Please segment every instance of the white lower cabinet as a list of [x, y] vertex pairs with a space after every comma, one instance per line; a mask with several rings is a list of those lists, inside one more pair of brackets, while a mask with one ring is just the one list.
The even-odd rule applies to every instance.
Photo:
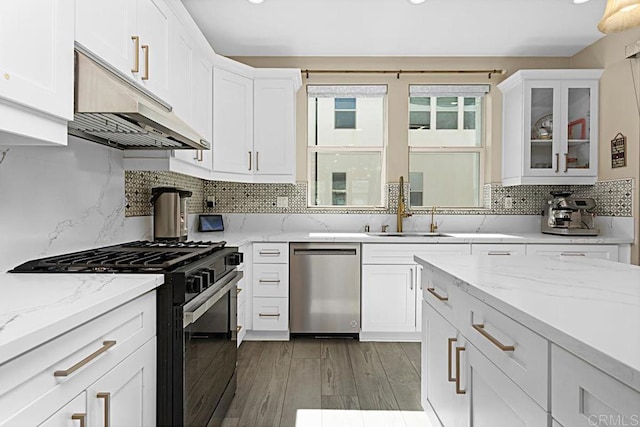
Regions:
[[610, 376], [558, 346], [552, 344], [551, 351], [552, 379], [551, 383], [552, 407], [553, 418], [557, 420], [566, 427], [616, 426], [635, 426], [640, 425], [640, 392], [633, 390]]
[[529, 255], [555, 256], [576, 257], [581, 257], [605, 259], [613, 261], [619, 261], [618, 253], [619, 249], [618, 245], [567, 245], [545, 244], [526, 244], [526, 254]]
[[254, 243], [251, 258], [253, 262], [251, 270], [251, 307], [246, 309], [251, 313], [251, 339], [287, 339], [289, 328], [289, 243]]
[[362, 270], [362, 331], [389, 332], [412, 332], [416, 330], [416, 298], [415, 273], [416, 267], [412, 265], [363, 265]]
[[156, 307], [155, 292], [150, 292], [92, 320], [5, 363], [0, 367], [0, 426], [18, 426], [37, 425], [74, 427], [79, 425], [98, 426], [102, 425], [121, 426], [154, 426], [156, 419]]
[[254, 331], [284, 331], [288, 330], [288, 317], [289, 303], [288, 298], [263, 298], [253, 297], [253, 325]]

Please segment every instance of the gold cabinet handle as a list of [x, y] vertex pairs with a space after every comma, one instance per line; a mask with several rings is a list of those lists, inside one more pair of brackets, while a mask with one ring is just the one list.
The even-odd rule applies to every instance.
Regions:
[[263, 313], [259, 313], [259, 317], [280, 317], [281, 314]]
[[149, 49], [150, 51], [149, 45], [142, 45], [141, 47], [143, 51], [144, 49], [145, 55], [145, 73], [143, 77], [140, 79], [144, 80], [148, 80], [149, 78]]
[[466, 390], [461, 389], [460, 384], [460, 372], [461, 368], [460, 357], [460, 353], [466, 350], [465, 347], [456, 347], [456, 367], [455, 365], [456, 376], [455, 380], [456, 394], [466, 394]]
[[558, 173], [559, 171], [559, 153], [555, 153], [556, 161], [556, 165], [555, 172]]
[[448, 297], [444, 297], [438, 294], [435, 290], [435, 288], [427, 288], [427, 291], [433, 295], [439, 300], [444, 302], [447, 301], [448, 301]]
[[240, 332], [242, 330], [242, 326], [241, 325], [237, 325], [236, 329], [236, 333]]
[[198, 150], [196, 151], [196, 155], [193, 159], [197, 161], [203, 161], [203, 150]]
[[260, 250], [259, 253], [259, 255], [264, 256], [278, 256], [280, 255], [280, 251], [278, 250]]
[[282, 282], [278, 279], [259, 279], [259, 283], [279, 283]]
[[569, 154], [568, 152], [564, 154], [565, 160], [565, 165], [564, 172], [567, 173], [568, 171], [568, 158]]
[[586, 255], [585, 253], [571, 252], [564, 252], [559, 255], [564, 256], [579, 256], [586, 257]]
[[110, 427], [110, 393], [108, 392], [101, 392], [96, 395], [98, 399], [104, 399], [104, 427]]
[[79, 426], [81, 427], [85, 427], [86, 419], [86, 413], [73, 413], [71, 417], [72, 420], [78, 420], [80, 421]]
[[131, 70], [131, 72], [136, 73], [140, 72], [139, 71], [139, 52], [140, 48], [139, 41], [139, 36], [131, 36], [131, 40], [133, 40], [135, 45], [134, 67]]
[[413, 292], [414, 286], [414, 272], [413, 267], [410, 267], [409, 271], [410, 273], [409, 277], [410, 281], [410, 290], [412, 290]]
[[66, 370], [55, 371], [54, 374], [55, 377], [65, 377], [73, 373], [97, 357], [101, 354], [105, 352], [116, 344], [115, 340], [111, 341], [104, 341], [102, 347], [86, 357]]
[[509, 256], [512, 254], [509, 252], [488, 252], [488, 255], [493, 256], [501, 255], [502, 256]]
[[452, 347], [452, 343], [457, 342], [457, 338], [448, 338], [447, 361], [448, 359], [448, 371], [447, 373], [449, 382], [454, 382], [456, 379], [452, 376], [451, 371], [452, 373], [452, 353], [451, 349]]
[[514, 351], [516, 347], [503, 344], [498, 340], [487, 332], [484, 328], [484, 324], [472, 324], [472, 327], [491, 342], [503, 351]]
[[248, 170], [252, 170], [252, 152], [250, 151], [248, 151]]
[[256, 157], [255, 161], [256, 171], [259, 171], [259, 152], [256, 151]]

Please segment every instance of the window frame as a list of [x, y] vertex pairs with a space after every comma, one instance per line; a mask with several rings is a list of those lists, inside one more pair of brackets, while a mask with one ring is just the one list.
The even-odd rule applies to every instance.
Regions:
[[[389, 125], [388, 120], [388, 84], [375, 84], [374, 86], [386, 86], [385, 94], [381, 97], [383, 100], [383, 127], [382, 144], [379, 146], [343, 146], [338, 145], [332, 146], [310, 145], [309, 133], [307, 131], [306, 146], [307, 151], [306, 166], [307, 172], [306, 176], [307, 190], [307, 208], [328, 211], [344, 210], [355, 211], [383, 211], [387, 209], [388, 201], [386, 196], [387, 180], [387, 164], [388, 134]], [[326, 205], [314, 204], [314, 187], [317, 183], [314, 178], [314, 171], [312, 167], [316, 160], [314, 158], [315, 154], [326, 153], [356, 153], [356, 152], [380, 154], [380, 203], [376, 205]], [[356, 106], [356, 130], [357, 128], [357, 116], [358, 98], [357, 94], [346, 93], [332, 98], [355, 98]], [[342, 85], [328, 84], [317, 84], [316, 86], [343, 86], [347, 87], [366, 86], [372, 86], [368, 84], [359, 85], [357, 84], [346, 84]], [[311, 97], [307, 93], [307, 113], [306, 111], [307, 122], [309, 119], [309, 99], [318, 97]], [[335, 102], [334, 104], [334, 131], [352, 130], [354, 129], [335, 128]], [[346, 185], [346, 194], [349, 195], [348, 179]], [[309, 127], [309, 123], [307, 123], [307, 130]]]
[[[409, 132], [417, 129], [411, 129], [409, 122], [407, 128], [408, 158], [407, 156], [408, 172], [409, 177], [412, 172], [410, 168], [411, 163], [410, 158], [412, 153], [478, 153], [478, 202], [478, 206], [456, 205], [451, 205], [445, 206], [435, 205], [439, 208], [462, 209], [474, 210], [486, 208], [483, 198], [485, 181], [486, 139], [487, 138], [486, 95], [482, 96], [472, 96], [458, 95], [458, 128], [455, 130], [465, 130], [464, 125], [464, 98], [471, 97], [475, 97], [480, 99], [480, 109], [481, 117], [480, 121], [482, 128], [480, 132], [480, 143], [476, 146], [436, 146], [430, 147], [412, 146]], [[437, 97], [448, 97], [445, 95], [432, 95], [430, 102], [431, 106], [430, 117], [432, 126], [428, 129], [418, 129], [418, 131], [428, 132], [433, 131], [445, 132], [450, 129], [438, 129], [435, 123], [437, 111], [433, 106], [437, 101]], [[409, 201], [409, 208], [414, 211], [429, 210], [435, 207], [430, 205], [412, 206]], [[408, 97], [409, 114], [411, 106], [410, 100], [411, 96]]]

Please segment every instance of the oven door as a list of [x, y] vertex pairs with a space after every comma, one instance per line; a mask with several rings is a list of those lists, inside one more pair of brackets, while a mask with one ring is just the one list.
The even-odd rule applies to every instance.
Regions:
[[220, 425], [235, 391], [236, 347], [235, 337], [237, 321], [235, 317], [236, 309], [230, 305], [236, 300], [231, 297], [236, 293], [236, 284], [242, 277], [243, 273], [236, 271], [227, 275], [184, 306], [183, 327], [184, 356], [183, 377], [184, 408], [183, 417], [183, 426], [197, 426]]

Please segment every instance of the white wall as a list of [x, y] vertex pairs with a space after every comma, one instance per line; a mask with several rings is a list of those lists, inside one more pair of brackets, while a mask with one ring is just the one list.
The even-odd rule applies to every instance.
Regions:
[[125, 224], [124, 173], [122, 151], [109, 148], [69, 136], [69, 145], [65, 147], [0, 147], [0, 271], [6, 271], [27, 260], [57, 254], [118, 243], [129, 240], [131, 235], [142, 236], [146, 233], [138, 223]]

